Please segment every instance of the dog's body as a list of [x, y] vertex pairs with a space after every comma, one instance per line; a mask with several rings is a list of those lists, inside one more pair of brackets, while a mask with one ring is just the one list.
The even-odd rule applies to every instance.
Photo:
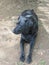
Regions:
[[16, 34], [20, 34], [21, 32], [21, 42], [20, 40], [21, 53], [20, 60], [23, 61], [25, 60], [24, 47], [24, 43], [29, 43], [30, 45], [29, 55], [28, 56], [27, 61], [29, 64], [32, 60], [32, 49], [34, 48], [36, 36], [37, 36], [38, 28], [38, 18], [34, 11], [35, 10], [24, 10], [26, 11], [22, 12], [18, 19], [18, 22], [16, 28], [14, 30], [15, 35]]

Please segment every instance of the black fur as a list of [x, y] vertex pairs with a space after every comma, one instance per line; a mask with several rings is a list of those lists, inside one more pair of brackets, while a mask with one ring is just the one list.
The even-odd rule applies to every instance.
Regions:
[[17, 25], [13, 31], [15, 34], [21, 34], [21, 42], [20, 40], [21, 53], [20, 60], [24, 62], [25, 58], [24, 47], [24, 43], [29, 43], [30, 44], [30, 48], [29, 53], [27, 58], [27, 62], [30, 63], [32, 60], [32, 51], [34, 47], [35, 43], [36, 35], [37, 37], [38, 27], [38, 18], [35, 12], [33, 11], [35, 10], [26, 10], [22, 12], [18, 19], [18, 21]]

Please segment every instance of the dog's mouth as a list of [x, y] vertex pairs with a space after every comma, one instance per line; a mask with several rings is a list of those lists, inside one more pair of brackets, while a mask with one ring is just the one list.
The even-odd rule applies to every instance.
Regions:
[[17, 26], [13, 31], [14, 34], [20, 34], [22, 31], [22, 27], [21, 26]]

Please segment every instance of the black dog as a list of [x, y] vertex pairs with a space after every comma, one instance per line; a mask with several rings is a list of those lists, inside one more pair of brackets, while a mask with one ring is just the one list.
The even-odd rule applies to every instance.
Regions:
[[30, 44], [30, 48], [28, 58], [27, 56], [27, 61], [29, 64], [32, 60], [32, 49], [34, 48], [36, 36], [37, 36], [38, 28], [38, 18], [35, 12], [33, 11], [35, 10], [24, 10], [26, 11], [22, 12], [23, 13], [19, 16], [17, 25], [14, 30], [13, 32], [16, 34], [20, 34], [21, 32], [21, 42], [20, 40], [21, 53], [20, 60], [23, 61], [25, 60], [24, 47], [24, 43], [26, 43], [26, 42]]

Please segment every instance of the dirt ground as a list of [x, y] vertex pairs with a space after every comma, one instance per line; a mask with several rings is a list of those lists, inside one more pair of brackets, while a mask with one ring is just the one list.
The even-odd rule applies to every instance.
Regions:
[[[17, 19], [21, 12], [26, 9], [34, 9], [38, 16], [39, 20], [39, 28], [38, 35], [36, 40], [36, 44], [34, 48], [33, 55], [32, 59], [33, 59], [31, 64], [30, 65], [49, 65], [49, 0], [23, 0], [25, 1], [21, 0], [0, 0], [0, 65], [28, 65], [26, 62], [26, 59], [24, 63], [20, 62], [19, 58], [20, 56], [20, 39], [21, 35], [16, 35], [12, 33], [13, 28], [14, 28], [17, 21]], [[26, 52], [26, 57], [27, 59], [28, 51], [29, 45], [27, 45], [25, 51], [26, 49], [25, 54]]]

